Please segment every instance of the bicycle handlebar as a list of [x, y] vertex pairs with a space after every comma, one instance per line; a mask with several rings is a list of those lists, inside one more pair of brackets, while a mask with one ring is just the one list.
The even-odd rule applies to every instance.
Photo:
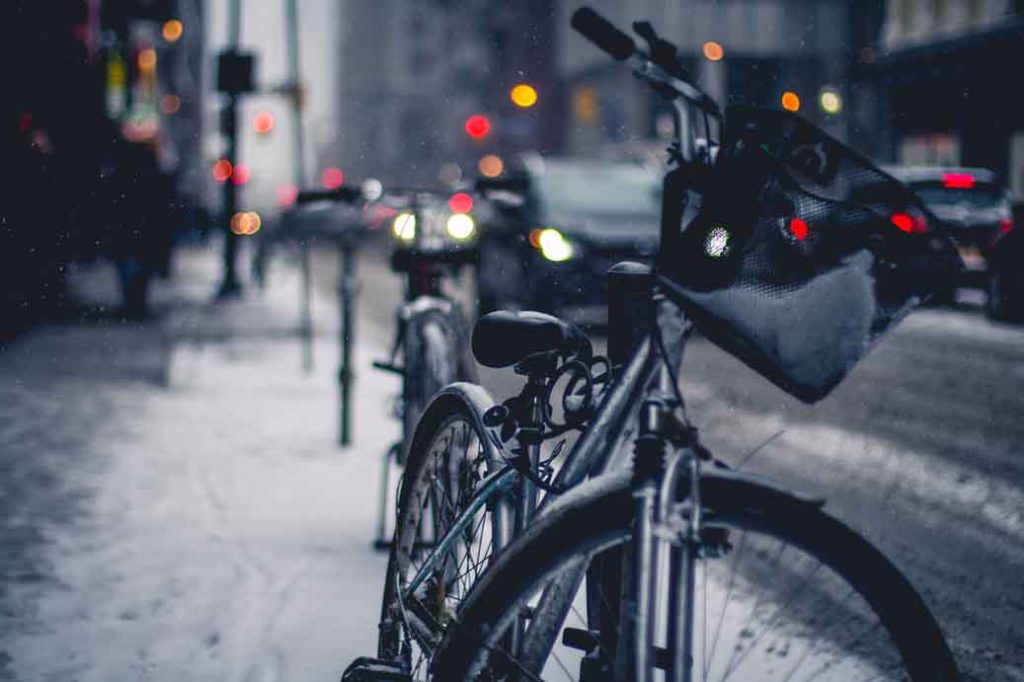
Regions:
[[364, 198], [362, 190], [357, 187], [343, 185], [337, 188], [328, 190], [311, 189], [301, 190], [296, 197], [296, 204], [306, 204], [321, 201], [328, 201], [332, 202], [354, 204]]
[[611, 56], [618, 61], [624, 61], [631, 57], [636, 51], [635, 42], [626, 34], [620, 30], [591, 8], [585, 6], [580, 8], [572, 15], [570, 23], [572, 27]]
[[674, 58], [679, 51], [669, 42], [656, 36], [651, 29], [644, 37], [653, 43], [658, 42], [657, 49], [650, 55], [636, 48], [634, 40], [620, 30], [591, 8], [584, 6], [575, 11], [570, 22], [574, 29], [618, 61], [628, 61], [639, 76], [657, 85], [668, 88], [700, 109], [713, 116], [720, 117], [722, 113], [714, 100], [689, 80], [689, 76]]

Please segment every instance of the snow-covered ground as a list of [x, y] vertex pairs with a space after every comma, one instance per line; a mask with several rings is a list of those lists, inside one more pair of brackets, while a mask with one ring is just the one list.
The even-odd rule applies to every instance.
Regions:
[[[300, 372], [300, 344], [292, 334], [299, 284], [294, 272], [282, 270], [265, 296], [217, 307], [197, 306], [168, 323], [180, 336], [171, 351], [167, 388], [148, 382], [84, 382], [70, 377], [77, 389], [51, 380], [38, 389], [66, 401], [52, 416], [75, 410], [77, 401], [101, 400], [107, 406], [67, 456], [92, 462], [75, 473], [74, 486], [85, 493], [71, 522], [45, 524], [39, 562], [44, 574], [39, 580], [8, 582], [6, 597], [20, 626], [0, 640], [0, 676], [20, 680], [336, 680], [349, 659], [375, 651], [375, 628], [386, 556], [369, 550], [375, 525], [380, 454], [399, 433], [385, 408], [398, 383], [369, 371], [372, 350], [385, 346], [366, 338], [356, 357], [361, 370], [355, 412], [356, 444], [345, 451], [336, 446], [336, 395], [330, 306], [319, 306], [318, 364], [311, 376]], [[212, 253], [192, 253], [184, 264], [189, 277], [211, 279], [217, 264]]]

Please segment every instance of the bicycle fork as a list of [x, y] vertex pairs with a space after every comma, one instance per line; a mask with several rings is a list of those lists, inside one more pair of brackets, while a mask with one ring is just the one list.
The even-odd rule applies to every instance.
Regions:
[[[676, 443], [680, 432], [675, 400], [668, 391], [662, 390], [647, 399], [641, 409], [638, 436], [635, 447], [633, 485], [635, 523], [632, 547], [629, 611], [626, 615], [626, 671], [619, 669], [617, 678], [650, 682], [654, 668], [666, 669], [665, 679], [677, 682], [691, 682], [693, 661], [695, 573], [701, 523], [699, 489], [700, 459], [692, 447], [673, 448], [672, 456], [666, 457], [666, 448]], [[688, 479], [689, 487], [686, 504], [691, 509], [684, 528], [680, 528], [675, 515], [678, 483], [681, 475]], [[655, 598], [662, 586], [667, 587], [667, 602], [662, 609]], [[665, 389], [672, 380], [670, 373], [663, 368], [659, 387]], [[663, 631], [665, 635], [665, 647], [655, 646]]]

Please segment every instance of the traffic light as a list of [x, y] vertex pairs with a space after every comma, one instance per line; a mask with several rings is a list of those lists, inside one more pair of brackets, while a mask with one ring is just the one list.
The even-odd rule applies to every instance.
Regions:
[[480, 114], [476, 114], [468, 117], [465, 122], [464, 127], [465, 131], [469, 137], [475, 140], [482, 140], [488, 135], [491, 129], [491, 124], [489, 120], [486, 116]]

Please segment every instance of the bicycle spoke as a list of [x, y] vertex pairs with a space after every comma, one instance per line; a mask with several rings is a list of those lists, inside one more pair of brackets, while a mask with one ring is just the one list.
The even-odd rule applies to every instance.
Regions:
[[710, 665], [708, 661], [713, 660], [723, 625], [726, 611], [730, 600], [736, 575], [736, 570], [745, 545], [747, 534], [745, 530], [741, 535], [737, 552], [730, 574], [725, 599], [725, 603], [720, 613], [711, 647], [710, 658], [705, 661], [704, 677], [708, 677]]
[[[790, 591], [781, 607], [777, 607], [766, 628], [743, 650], [741, 655], [736, 650], [726, 666], [726, 671], [723, 677], [723, 682], [735, 671], [756, 647], [763, 637], [770, 633], [778, 623], [780, 613], [805, 595], [808, 590], [802, 589], [812, 577], [820, 570], [823, 565], [820, 559], [810, 574], [806, 576], [799, 586], [795, 587]], [[740, 657], [733, 662], [737, 654]]]

